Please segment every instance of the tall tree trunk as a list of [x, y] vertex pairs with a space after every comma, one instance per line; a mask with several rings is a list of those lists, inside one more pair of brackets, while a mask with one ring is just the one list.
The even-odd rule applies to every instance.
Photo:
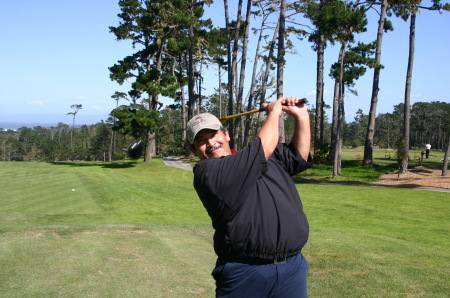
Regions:
[[[187, 119], [189, 120], [194, 116], [195, 106], [194, 84], [193, 53], [193, 39], [194, 35], [193, 28], [192, 24], [189, 28], [189, 36], [190, 44], [189, 48], [188, 67], [188, 115]], [[185, 156], [188, 156], [192, 153], [189, 149], [190, 143], [187, 139], [185, 151]]]
[[332, 116], [331, 135], [330, 149], [329, 158], [329, 163], [332, 165], [335, 159], [338, 137], [338, 129], [339, 107], [339, 92], [340, 88], [339, 81], [336, 78], [334, 86], [333, 108]]
[[116, 132], [112, 130], [111, 131], [111, 137], [109, 149], [108, 153], [109, 161], [111, 161], [113, 160], [114, 150], [113, 152], [115, 145], [115, 134]]
[[[266, 18], [265, 15], [261, 23], [260, 32], [258, 39], [254, 61], [251, 81], [249, 93], [249, 96], [247, 108], [248, 111], [252, 110], [253, 106], [253, 102], [254, 90], [256, 82], [258, 63], [260, 56], [260, 50]], [[246, 146], [249, 140], [250, 130], [252, 122], [253, 115], [247, 115], [246, 118], [244, 135], [243, 140], [243, 146]]]
[[[374, 70], [372, 92], [370, 109], [366, 137], [365, 141], [364, 156], [363, 165], [367, 165], [372, 164], [373, 160], [373, 153], [374, 139], [375, 127], [376, 111], [378, 99], [379, 85], [380, 67], [375, 67]], [[376, 54], [375, 58], [378, 64], [380, 64], [381, 60], [382, 41], [384, 32], [384, 28], [386, 13], [388, 2], [387, 0], [382, 0], [381, 12], [378, 26], [377, 41]]]
[[[260, 97], [260, 104], [259, 108], [262, 108], [262, 105], [265, 101], [267, 87], [270, 70], [271, 69], [272, 59], [275, 47], [276, 39], [278, 35], [279, 25], [280, 23], [279, 20], [273, 34], [272, 42], [271, 40], [268, 56], [268, 58], [265, 63], [265, 69], [262, 81], [261, 92]], [[258, 113], [258, 131], [262, 122], [262, 117], [263, 117], [262, 113]]]
[[315, 123], [314, 146], [314, 162], [319, 164], [320, 160], [320, 151], [323, 145], [324, 119], [323, 95], [324, 83], [324, 75], [323, 77], [324, 69], [324, 60], [325, 40], [324, 35], [320, 33], [317, 43], [317, 58], [316, 95], [316, 108]]
[[[245, 78], [245, 73], [247, 57], [247, 53], [249, 36], [249, 32], [251, 17], [251, 11], [252, 1], [248, 0], [247, 3], [246, 20], [246, 24], [244, 37], [242, 50], [241, 67], [240, 72], [238, 92], [237, 99], [237, 113], [241, 113], [244, 112], [242, 107], [243, 97], [243, 93]], [[243, 117], [236, 117], [236, 131], [243, 130], [244, 127], [242, 121]], [[234, 139], [237, 140], [243, 140], [243, 132], [240, 137]], [[242, 141], [238, 144], [242, 147], [243, 143]]]
[[[181, 115], [182, 135], [182, 143], [185, 148], [186, 148], [186, 138], [187, 140], [186, 133], [186, 123], [187, 125], [186, 116], [186, 110], [185, 93], [184, 84], [180, 86], [180, 90], [181, 96], [180, 94], [181, 108]], [[182, 76], [184, 72], [183, 69], [183, 64], [182, 62], [183, 56], [181, 53], [179, 56], [179, 71]]]
[[194, 82], [194, 76], [193, 55], [193, 26], [190, 26], [189, 35], [190, 44], [189, 48], [188, 67], [188, 120], [189, 120], [194, 116], [195, 106]]
[[222, 118], [222, 83], [221, 79], [222, 75], [222, 69], [220, 63], [218, 65], [218, 72], [219, 82], [218, 91], [219, 95], [218, 99], [219, 111], [219, 118]]
[[343, 42], [339, 52], [340, 74], [339, 78], [335, 80], [335, 84], [333, 106], [332, 132], [331, 137], [330, 159], [334, 167], [333, 176], [340, 175], [338, 172], [337, 162], [340, 158], [339, 135], [340, 119], [341, 101], [342, 97], [341, 95], [343, 91], [343, 82], [344, 60], [345, 54], [346, 42]]
[[340, 82], [340, 86], [342, 86], [340, 92], [340, 96], [338, 116], [338, 129], [337, 136], [338, 134], [336, 145], [337, 149], [335, 154], [335, 158], [333, 162], [333, 177], [342, 175], [341, 174], [341, 166], [342, 154], [343, 132], [344, 124], [345, 120], [344, 99], [345, 94], [344, 91], [344, 87], [342, 82]]
[[[280, 15], [279, 21], [278, 44], [277, 67], [277, 99], [283, 96], [283, 83], [284, 59], [285, 51], [284, 40], [285, 26], [286, 4], [286, 0], [281, 0]], [[279, 143], [285, 143], [284, 122], [284, 113], [282, 113], [280, 117], [279, 126]]]
[[[116, 131], [112, 131], [111, 146], [111, 154], [110, 161], [115, 159], [116, 153], [115, 155], [116, 149], [117, 137], [117, 133]], [[113, 126], [115, 126], [116, 122], [116, 118], [114, 115], [113, 120]], [[116, 108], [118, 107], [119, 99], [117, 99], [116, 104]]]
[[144, 141], [143, 139], [145, 145], [144, 152], [144, 162], [151, 162], [151, 158], [155, 153], [156, 150], [155, 133], [150, 131], [151, 130], [147, 130], [144, 137]]
[[182, 144], [185, 145], [186, 145], [186, 138], [187, 140], [186, 131], [186, 123], [187, 125], [186, 116], [186, 110], [185, 97], [185, 93], [184, 86], [181, 86], [181, 108], [181, 112], [182, 138]]
[[[231, 37], [229, 20], [228, 7], [228, 0], [224, 0], [225, 20], [227, 40], [227, 45], [228, 79], [228, 115], [233, 115], [233, 91], [234, 93], [233, 83], [234, 77], [232, 69], [231, 41]], [[229, 118], [228, 123], [228, 131], [230, 136], [232, 137], [234, 136], [233, 131], [233, 120]], [[234, 149], [235, 147], [233, 138], [230, 142], [230, 148]]]
[[[231, 71], [233, 80], [230, 83], [233, 91], [238, 92], [238, 88], [237, 65], [237, 58], [239, 45], [240, 35], [240, 29], [242, 17], [241, 15], [242, 9], [242, 4], [243, 0], [238, 0], [238, 6], [237, 19], [234, 39], [233, 43], [232, 60], [232, 64]], [[234, 126], [235, 130], [233, 135], [229, 135], [232, 139], [232, 144], [230, 144], [232, 149], [238, 149], [239, 139], [239, 135], [241, 127], [240, 126], [240, 117], [234, 119], [230, 119], [231, 121], [235, 120]], [[231, 110], [231, 114], [235, 113], [239, 113], [239, 111], [241, 104], [238, 96], [236, 93], [236, 111], [233, 110], [234, 102], [231, 102], [231, 106], [229, 109]]]
[[73, 123], [71, 128], [71, 132], [70, 137], [71, 135], [70, 142], [70, 146], [71, 150], [70, 154], [70, 158], [73, 159], [73, 134], [75, 122], [75, 117], [76, 113], [74, 113], [73, 116]]
[[410, 139], [410, 97], [412, 78], [413, 66], [414, 62], [415, 40], [415, 24], [416, 14], [414, 11], [410, 17], [410, 27], [409, 50], [408, 67], [407, 71], [405, 92], [404, 111], [404, 127], [403, 134], [405, 155], [400, 168], [400, 173], [403, 174], [407, 173], [408, 166]]
[[[146, 137], [144, 137], [145, 148], [144, 155], [144, 162], [152, 162], [152, 157], [156, 151], [156, 136], [155, 132], [147, 130]], [[161, 79], [162, 61], [163, 51], [163, 38], [158, 36], [156, 44], [159, 46], [156, 57], [156, 69], [159, 74], [157, 80], [158, 84], [160, 83]], [[159, 103], [158, 98], [158, 94], [149, 94], [148, 101], [150, 111], [151, 110], [157, 110], [158, 104]], [[150, 70], [150, 62], [147, 66], [147, 70]]]
[[198, 105], [199, 113], [202, 109], [202, 83], [203, 79], [202, 75], [203, 67], [202, 59], [200, 56], [200, 65], [199, 69], [197, 82], [198, 82]]

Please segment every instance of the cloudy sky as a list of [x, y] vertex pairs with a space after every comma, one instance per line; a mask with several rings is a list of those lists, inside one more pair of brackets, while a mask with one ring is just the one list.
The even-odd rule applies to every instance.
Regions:
[[[58, 122], [71, 123], [72, 118], [67, 113], [72, 112], [71, 105], [82, 104], [83, 108], [78, 112], [77, 124], [92, 124], [106, 119], [116, 103], [111, 97], [115, 91], [128, 92], [129, 85], [121, 86], [110, 80], [108, 68], [124, 57], [134, 52], [129, 42], [117, 42], [107, 27], [119, 25], [117, 0], [23, 0], [18, 1], [0, 1], [0, 23], [2, 43], [0, 50], [0, 123], [18, 122], [56, 125]], [[450, 102], [450, 97], [446, 90], [449, 83], [450, 60], [448, 54], [450, 50], [450, 14], [424, 11], [417, 17], [416, 30], [416, 50], [411, 97], [412, 101], [439, 101]], [[398, 19], [393, 19], [395, 31], [387, 33], [383, 41], [382, 63], [385, 67], [381, 74], [378, 113], [392, 112], [393, 106], [403, 101], [407, 68], [409, 23]], [[313, 105], [315, 101], [316, 56], [307, 40], [294, 41], [297, 53], [286, 57], [285, 84], [284, 95], [306, 97]], [[346, 104], [347, 121], [351, 121], [359, 108], [367, 115], [369, 111], [373, 71], [369, 69], [366, 76], [358, 81], [355, 87], [358, 91], [359, 96], [347, 95]], [[325, 56], [326, 65], [325, 102], [331, 106], [332, 100], [333, 81], [328, 77], [329, 66], [338, 58], [338, 47], [329, 46]], [[369, 42], [376, 39], [377, 16], [371, 11], [367, 32], [356, 37], [359, 41]], [[215, 21], [223, 19], [223, 1], [216, 0], [211, 8], [206, 7], [206, 15]], [[211, 94], [218, 83], [217, 74], [212, 70], [205, 77], [205, 94]], [[237, 2], [232, 0], [229, 9], [235, 12]], [[171, 100], [165, 99], [164, 104], [170, 104]], [[255, 54], [251, 48], [250, 59]], [[260, 27], [255, 22], [253, 27]]]

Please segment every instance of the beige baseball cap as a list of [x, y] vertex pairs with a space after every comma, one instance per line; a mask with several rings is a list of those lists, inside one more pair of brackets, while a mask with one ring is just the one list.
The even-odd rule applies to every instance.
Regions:
[[187, 134], [189, 142], [192, 144], [195, 138], [196, 134], [200, 131], [204, 129], [208, 129], [217, 130], [221, 129], [222, 125], [218, 118], [217, 118], [213, 115], [209, 113], [202, 113], [193, 117], [187, 124]]

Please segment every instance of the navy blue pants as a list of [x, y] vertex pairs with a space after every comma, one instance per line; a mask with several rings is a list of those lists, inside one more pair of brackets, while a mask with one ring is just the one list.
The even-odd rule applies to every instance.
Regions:
[[212, 271], [212, 275], [216, 281], [216, 297], [226, 297], [247, 298], [256, 297], [260, 298], [267, 297], [292, 298], [300, 298], [307, 297], [307, 282], [306, 282], [309, 265], [306, 259], [300, 253], [279, 264], [256, 265], [251, 265], [231, 262], [227, 262], [219, 258], [216, 264], [216, 268]]

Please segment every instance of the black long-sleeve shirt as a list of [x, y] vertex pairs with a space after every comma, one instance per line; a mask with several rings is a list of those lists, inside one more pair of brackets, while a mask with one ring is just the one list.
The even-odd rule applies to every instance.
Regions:
[[292, 144], [279, 144], [271, 157], [266, 161], [260, 138], [256, 137], [249, 146], [234, 154], [219, 158], [211, 158], [200, 161], [194, 168], [194, 186], [212, 221], [212, 225], [215, 230], [214, 241], [214, 248], [217, 255], [223, 258], [246, 257], [269, 259], [288, 257], [294, 255], [300, 251], [307, 242], [309, 231], [308, 224], [297, 189], [290, 177], [313, 166], [310, 157], [306, 162]]

